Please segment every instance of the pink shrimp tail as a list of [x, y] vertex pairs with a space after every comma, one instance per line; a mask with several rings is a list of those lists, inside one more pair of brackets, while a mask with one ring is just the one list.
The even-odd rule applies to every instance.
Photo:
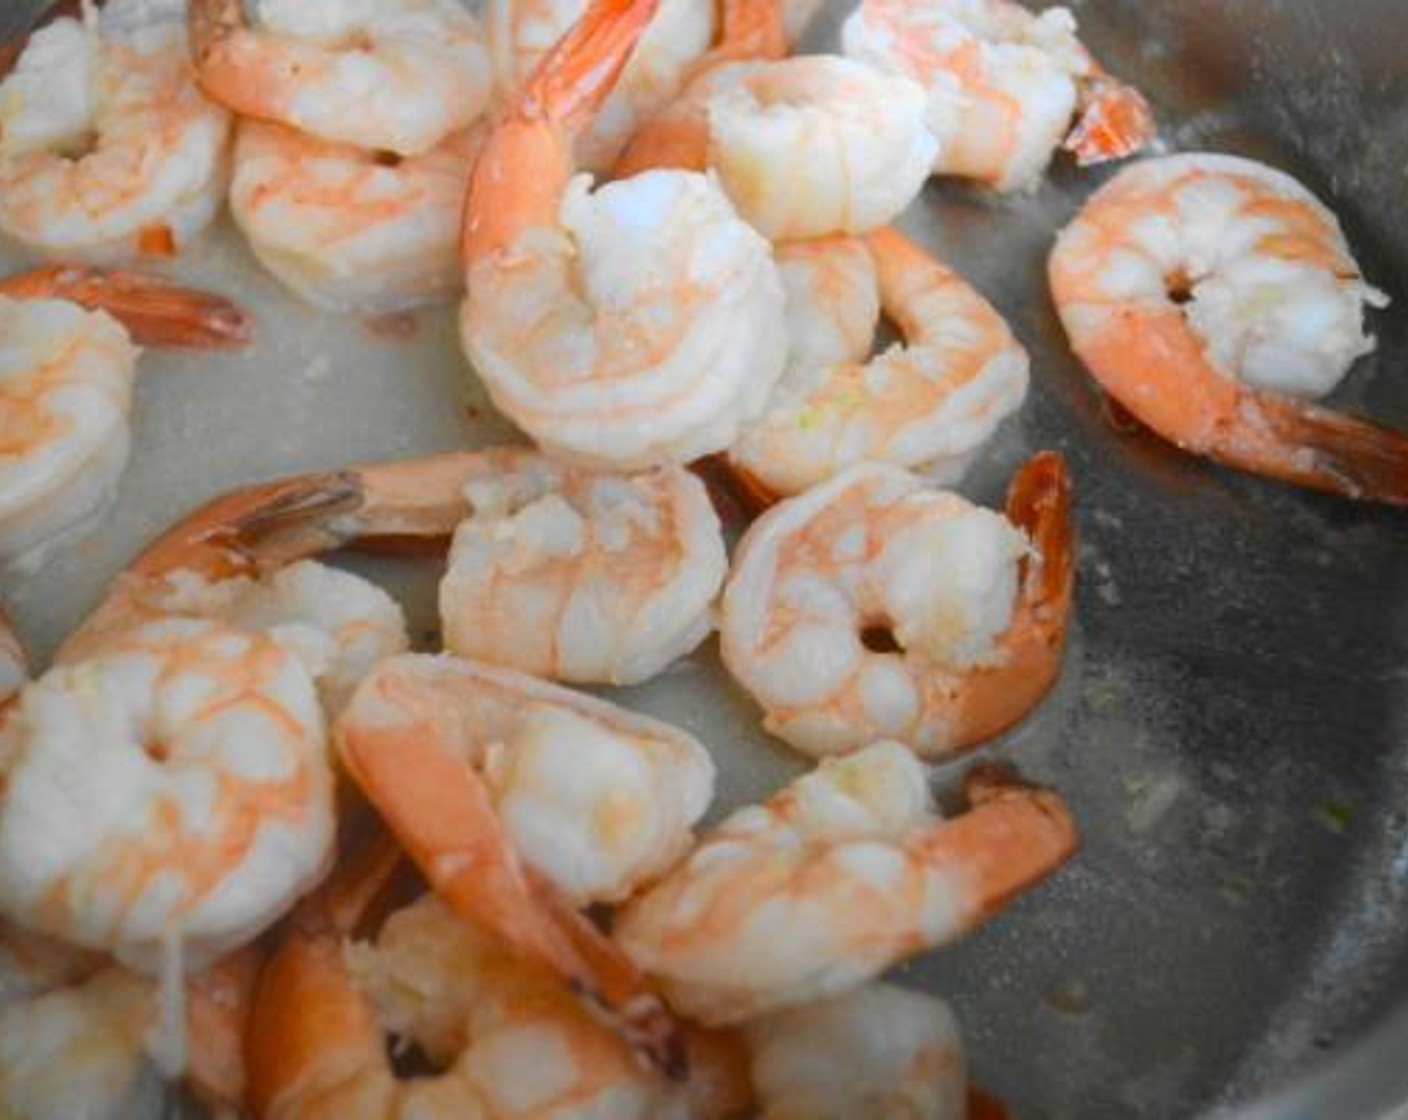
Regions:
[[1089, 166], [1127, 157], [1147, 146], [1157, 133], [1152, 110], [1144, 97], [1133, 88], [1105, 75], [1100, 75], [1088, 82], [1081, 99], [1081, 114], [1062, 146], [1074, 154], [1079, 166]]
[[[1282, 463], [1263, 461], [1252, 468], [1290, 482], [1351, 497], [1408, 507], [1408, 435], [1366, 420], [1270, 394], [1258, 394], [1258, 409], [1283, 447], [1295, 449]], [[1246, 465], [1232, 456], [1223, 456], [1214, 451], [1213, 456], [1240, 466]]]
[[609, 95], [656, 10], [659, 0], [593, 0], [581, 18], [541, 60], [514, 100], [486, 137], [473, 171], [463, 213], [461, 251], [466, 266], [507, 249], [526, 228], [553, 223], [565, 184], [573, 171], [572, 141]]
[[55, 298], [71, 301], [91, 310], [103, 310], [118, 319], [140, 345], [212, 349], [236, 348], [247, 344], [253, 336], [252, 316], [230, 300], [215, 294], [183, 287], [156, 277], [132, 271], [52, 264], [0, 280], [0, 294], [16, 298]]

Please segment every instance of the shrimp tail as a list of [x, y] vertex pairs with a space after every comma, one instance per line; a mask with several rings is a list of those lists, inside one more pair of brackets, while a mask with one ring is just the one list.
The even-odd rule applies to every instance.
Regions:
[[1255, 463], [1240, 461], [1234, 451], [1218, 447], [1212, 456], [1235, 466], [1242, 466], [1298, 484], [1351, 497], [1408, 506], [1408, 435], [1369, 421], [1292, 399], [1263, 393], [1256, 395], [1258, 410], [1287, 453], [1268, 460], [1260, 456]]
[[578, 22], [540, 61], [512, 104], [486, 137], [473, 171], [464, 206], [460, 252], [467, 269], [479, 261], [508, 250], [524, 230], [555, 223], [563, 191], [574, 169], [572, 139], [587, 126], [614, 86], [656, 10], [659, 0], [593, 0]]
[[575, 26], [547, 53], [524, 84], [519, 101], [519, 112], [543, 118], [571, 130], [582, 127], [611, 94], [639, 39], [658, 8], [658, 0], [593, 0]]
[[1024, 560], [1017, 605], [1010, 625], [1000, 640], [1004, 654], [998, 665], [973, 671], [955, 732], [955, 750], [973, 746], [1019, 722], [1053, 686], [1060, 672], [1075, 579], [1071, 484], [1065, 460], [1059, 453], [1041, 451], [1020, 468], [1010, 483], [1006, 511], [1008, 519], [1028, 536], [1034, 553]]
[[920, 837], [926, 861], [951, 861], [966, 872], [968, 891], [963, 930], [971, 929], [1006, 906], [1014, 898], [1055, 871], [1078, 849], [1077, 828], [1063, 800], [1054, 791], [1022, 781], [1009, 765], [987, 764], [973, 767], [965, 777], [962, 790], [970, 808]]
[[[460, 757], [431, 718], [389, 727], [343, 718], [336, 735], [346, 768], [440, 897], [454, 911], [519, 956], [547, 968], [568, 982], [585, 1001], [598, 1009], [653, 1067], [675, 1080], [683, 1077], [687, 1063], [681, 1031], [640, 973], [619, 948], [565, 902], [549, 884], [532, 876], [522, 865], [493, 808], [490, 796], [475, 770]], [[397, 711], [439, 710], [432, 696], [427, 710], [410, 684], [386, 674], [367, 678], [348, 711], [367, 703], [391, 703]]]
[[210, 349], [226, 349], [244, 346], [253, 338], [253, 318], [232, 301], [218, 295], [182, 287], [156, 277], [130, 271], [63, 265], [38, 268], [0, 280], [0, 294], [18, 298], [56, 298], [71, 301], [88, 309], [106, 311], [123, 324], [138, 343], [144, 345]]
[[1125, 158], [1147, 146], [1157, 134], [1152, 109], [1139, 91], [1098, 70], [1096, 75], [1086, 82], [1081, 91], [1079, 117], [1062, 146], [1075, 155], [1078, 165], [1088, 166]]
[[979, 1086], [969, 1085], [967, 1097], [967, 1120], [1010, 1120], [1011, 1113], [1005, 1103], [998, 1097]]

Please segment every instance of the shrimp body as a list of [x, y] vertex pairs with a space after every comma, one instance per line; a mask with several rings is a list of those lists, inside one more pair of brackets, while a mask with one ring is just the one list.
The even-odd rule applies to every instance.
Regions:
[[[394, 1117], [493, 1117], [497, 1120], [545, 1120], [562, 1117], [644, 1120], [657, 1091], [653, 1079], [636, 1064], [628, 1047], [578, 1003], [553, 976], [504, 952], [461, 920], [431, 894], [390, 914], [373, 940], [344, 944], [342, 930], [326, 920], [294, 921], [261, 980], [250, 1036], [252, 1104], [256, 1115], [269, 1120], [390, 1120]], [[433, 1076], [401, 1080], [392, 1069], [387, 1039], [416, 1044], [441, 1070]]]
[[213, 580], [187, 569], [177, 569], [130, 591], [127, 608], [120, 620], [85, 628], [70, 637], [61, 651], [59, 660], [67, 662], [91, 657], [114, 641], [120, 647], [128, 631], [146, 622], [175, 618], [211, 621], [231, 628], [268, 636], [295, 655], [315, 682], [325, 711], [331, 718], [341, 711], [362, 678], [381, 659], [408, 650], [409, 642], [404, 614], [399, 604], [379, 587], [355, 575], [311, 560], [301, 560], [259, 576], [239, 575]]
[[[451, 658], [408, 655], [382, 661], [367, 677], [335, 731], [350, 770], [377, 804], [396, 805], [395, 792], [382, 783], [397, 776], [393, 763], [416, 744], [411, 757], [432, 747], [476, 770], [514, 851], [573, 902], [620, 901], [683, 854], [694, 840], [691, 830], [712, 799], [714, 769], [707, 751], [695, 739], [673, 727], [600, 700], [511, 671]], [[397, 828], [416, 828], [412, 819]]]
[[[765, 728], [814, 757], [854, 750], [881, 736], [895, 736], [928, 758], [962, 749], [1021, 717], [1051, 683], [1058, 667], [1069, 593], [1070, 538], [1060, 462], [1040, 459], [1018, 476], [1012, 490], [1034, 504], [1029, 522], [972, 506], [953, 493], [931, 490], [909, 472], [878, 464], [861, 464], [769, 510], [749, 528], [738, 548], [723, 599], [720, 646], [725, 665], [765, 709]], [[1025, 530], [1045, 539], [1038, 561], [1029, 560]]]
[[[730, 451], [731, 462], [775, 494], [794, 494], [862, 460], [887, 462], [923, 471], [933, 482], [956, 482], [979, 447], [1024, 400], [1028, 379], [1028, 358], [996, 311], [971, 286], [888, 227], [861, 239], [828, 239], [779, 245], [777, 254], [786, 292], [790, 349], [788, 367], [763, 416], [748, 426]], [[904, 340], [872, 358], [872, 341], [882, 312], [903, 331]]]
[[425, 153], [450, 134], [466, 128], [484, 111], [490, 92], [489, 63], [478, 22], [455, 0], [328, 0], [314, 5], [297, 0], [259, 0], [254, 24], [247, 22], [240, 0], [192, 0], [190, 45], [200, 85], [210, 97], [244, 116], [280, 123], [325, 140], [409, 156]]
[[[35, 938], [0, 923], [0, 966], [15, 961], [17, 945], [26, 956], [21, 966], [32, 986], [0, 1000], [0, 1114], [35, 1120], [97, 1119], [155, 1115], [161, 1106], [162, 1080], [171, 1073], [157, 1067], [162, 1028], [163, 990], [156, 984], [100, 957], [56, 943], [44, 947], [36, 969]], [[186, 1077], [189, 1088], [216, 1109], [239, 1109], [244, 1096], [244, 1070], [239, 1041], [246, 1025], [259, 958], [254, 950], [243, 950], [186, 981], [184, 1002], [191, 1055]]]
[[152, 983], [112, 965], [80, 983], [0, 1008], [0, 1112], [29, 1120], [116, 1120], [159, 1113], [163, 1090], [160, 1081], [145, 1061], [144, 1037], [156, 1020]]
[[934, 812], [924, 767], [905, 746], [882, 742], [846, 758], [828, 760], [763, 803], [738, 810], [705, 836], [691, 854], [619, 912], [613, 935], [632, 958], [662, 983], [673, 1007], [707, 1025], [740, 1022], [854, 987], [914, 953], [952, 940], [1065, 860], [1075, 846], [1074, 826], [1055, 794], [969, 775], [970, 811], [945, 821]]
[[117, 0], [105, 6], [96, 27], [86, 28], [74, 19], [59, 19], [35, 33], [13, 72], [0, 85], [0, 229], [38, 255], [75, 260], [108, 261], [141, 255], [169, 256], [189, 243], [213, 216], [223, 197], [228, 165], [229, 114], [203, 97], [193, 80], [185, 45], [184, 5], [173, 1]]
[[892, 220], [916, 197], [932, 165], [938, 145], [926, 124], [924, 91], [916, 82], [837, 56], [816, 55], [777, 60], [739, 62], [720, 67], [707, 77], [708, 160], [736, 208], [755, 228], [774, 241], [866, 232]]
[[699, 644], [712, 629], [711, 608], [728, 565], [720, 525], [701, 481], [682, 467], [670, 467], [635, 475], [598, 474], [567, 467], [536, 453], [507, 448], [483, 453], [482, 466], [465, 488], [473, 514], [457, 528], [439, 595], [445, 649], [460, 655], [509, 666], [534, 675], [568, 681], [628, 684], [648, 679]]
[[86, 523], [108, 502], [129, 453], [129, 418], [138, 350], [133, 341], [220, 347], [248, 338], [248, 319], [228, 302], [136, 274], [51, 266], [0, 280], [0, 559], [13, 560]]
[[761, 1102], [760, 1120], [851, 1120], [857, 1116], [880, 1120], [967, 1120], [966, 1063], [957, 1021], [945, 1001], [888, 984], [873, 983], [765, 1017], [746, 1027], [755, 1085]]
[[1239, 468], [1342, 494], [1408, 504], [1408, 437], [1304, 402], [1331, 391], [1355, 359], [1375, 346], [1363, 327], [1363, 306], [1384, 306], [1387, 298], [1363, 280], [1333, 214], [1297, 182], [1281, 172], [1245, 159], [1223, 155], [1185, 154], [1144, 161], [1126, 169], [1094, 195], [1058, 239], [1048, 265], [1053, 295], [1073, 348], [1103, 388], [1149, 428], [1187, 450]]
[[[598, 116], [576, 143], [575, 153], [579, 167], [597, 174], [605, 171], [616, 159], [640, 120], [664, 107], [678, 92], [692, 63], [708, 49], [714, 30], [714, 14], [710, 5], [684, 0], [663, 0]], [[548, 51], [582, 15], [586, 0], [490, 0], [485, 18], [488, 41], [500, 90], [510, 98]]]
[[472, 363], [496, 405], [548, 452], [588, 465], [631, 469], [689, 460], [731, 444], [743, 422], [759, 413], [785, 359], [782, 292], [768, 243], [737, 216], [713, 178], [694, 173], [662, 171], [608, 184], [591, 193], [587, 177], [572, 176], [572, 145], [612, 86], [653, 11], [654, 0], [596, 0], [582, 20], [545, 60], [486, 139], [466, 200], [464, 250], [468, 293], [461, 314], [461, 338]]
[[383, 314], [457, 296], [463, 281], [456, 246], [464, 190], [478, 142], [474, 130], [455, 132], [425, 153], [392, 162], [368, 149], [318, 140], [280, 125], [250, 120], [241, 124], [236, 141], [230, 199], [231, 211], [259, 261], [304, 299], [331, 310]]
[[[1036, 15], [1011, 0], [865, 0], [843, 25], [842, 40], [846, 55], [918, 81], [928, 93], [928, 122], [939, 142], [933, 172], [976, 179], [1000, 190], [1031, 188], [1038, 180], [1064, 138], [1085, 164], [1129, 155], [1153, 138], [1153, 119], [1141, 96], [1101, 72], [1077, 37], [1075, 19], [1066, 8], [1050, 8]], [[1080, 119], [1072, 131], [1072, 120], [1080, 111]]]
[[133, 967], [149, 972], [184, 955], [197, 964], [253, 937], [281, 914], [324, 871], [333, 840], [332, 785], [323, 720], [312, 682], [298, 660], [273, 640], [204, 622], [178, 619], [140, 627], [89, 660], [57, 666], [25, 688], [0, 733], [0, 751], [6, 795], [0, 803], [0, 907], [24, 926], [85, 946], [106, 950]]
[[109, 501], [129, 454], [129, 419], [138, 351], [121, 325], [104, 311], [91, 312], [63, 300], [15, 300], [0, 296], [0, 557], [14, 559], [87, 520]]

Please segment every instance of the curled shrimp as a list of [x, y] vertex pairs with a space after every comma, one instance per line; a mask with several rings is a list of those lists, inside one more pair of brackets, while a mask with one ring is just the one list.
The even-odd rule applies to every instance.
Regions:
[[249, 319], [228, 301], [133, 273], [53, 266], [0, 280], [0, 559], [13, 560], [83, 525], [106, 504], [126, 463], [129, 449], [128, 419], [138, 350], [132, 342], [203, 347], [237, 345], [249, 337]]
[[1010, 0], [864, 0], [843, 26], [842, 38], [845, 54], [918, 81], [928, 93], [928, 121], [939, 142], [933, 172], [975, 179], [1004, 191], [1034, 187], [1059, 144], [1073, 151], [1082, 165], [1130, 156], [1154, 139], [1153, 116], [1142, 96], [1103, 71], [1076, 37], [1076, 20], [1066, 8], [1049, 8], [1037, 15]]
[[891, 742], [875, 744], [849, 757], [828, 759], [762, 804], [740, 809], [704, 836], [698, 847], [656, 884], [631, 900], [618, 914], [613, 935], [634, 961], [661, 983], [673, 1008], [707, 1025], [737, 1023], [854, 987], [908, 956], [960, 936], [1062, 863], [1075, 848], [1075, 828], [1060, 798], [1048, 791], [1027, 787], [983, 769], [970, 772], [964, 787], [971, 809], [947, 820], [935, 814], [924, 767], [907, 748]]
[[1048, 690], [1059, 672], [1073, 582], [1073, 552], [1068, 478], [1061, 457], [1047, 452], [1033, 458], [1012, 478], [1006, 517], [970, 505], [955, 494], [930, 489], [908, 471], [865, 463], [770, 509], [751, 526], [739, 546], [723, 598], [720, 647], [726, 668], [765, 708], [765, 728], [814, 757], [857, 749], [881, 736], [894, 736], [928, 758], [969, 748], [1024, 717]]
[[[114, 1120], [157, 1113], [166, 1077], [159, 1067], [162, 994], [156, 984], [102, 958], [64, 946], [50, 945], [43, 951], [48, 955], [32, 986], [19, 995], [0, 1002], [0, 1111], [29, 1120]], [[214, 1109], [238, 1110], [246, 1094], [241, 1040], [248, 1018], [260, 955], [245, 949], [186, 981], [185, 1008], [192, 1060], [184, 1078], [191, 1090]], [[12, 957], [18, 934], [0, 923], [0, 957]], [[64, 960], [65, 968], [54, 968], [54, 958]]]
[[1094, 195], [1058, 239], [1049, 261], [1049, 276], [1057, 307], [1074, 350], [1103, 388], [1142, 423], [1180, 447], [1233, 467], [1348, 496], [1408, 505], [1408, 435], [1305, 402], [1332, 390], [1356, 358], [1374, 349], [1363, 327], [1363, 306], [1384, 306], [1387, 298], [1363, 280], [1334, 215], [1292, 177], [1249, 160], [1222, 155], [1186, 154], [1145, 161], [1126, 169]]
[[819, 55], [782, 59], [738, 59], [749, 51], [733, 44], [716, 52], [717, 64], [702, 69], [678, 101], [639, 130], [614, 172], [621, 176], [664, 167], [713, 170], [741, 215], [772, 241], [866, 232], [893, 219], [915, 198], [928, 175], [936, 146], [924, 119], [924, 93], [917, 83], [838, 56]]
[[460, 334], [472, 364], [496, 405], [548, 452], [589, 465], [629, 469], [690, 460], [732, 443], [742, 422], [759, 413], [784, 364], [783, 295], [768, 244], [737, 216], [713, 179], [696, 173], [662, 171], [611, 183], [592, 193], [585, 177], [573, 177], [573, 144], [613, 85], [654, 11], [654, 0], [596, 0], [573, 30], [545, 59], [486, 137], [466, 201], [463, 250], [467, 273]]
[[[733, 465], [771, 494], [793, 495], [859, 461], [881, 461], [919, 470], [936, 483], [955, 483], [980, 447], [1024, 399], [1028, 378], [1028, 358], [999, 314], [963, 280], [890, 227], [858, 239], [824, 239], [783, 244], [776, 251], [786, 293], [790, 345], [788, 366], [762, 417], [747, 426], [728, 454]], [[871, 358], [873, 339], [882, 313], [899, 328], [905, 340]]]
[[140, 255], [169, 256], [186, 246], [214, 215], [223, 198], [228, 160], [229, 115], [202, 95], [193, 80], [185, 45], [184, 6], [175, 0], [111, 0], [99, 17], [57, 19], [32, 35], [15, 68], [0, 86], [0, 230], [38, 254], [70, 260], [111, 261]]
[[312, 682], [298, 659], [272, 639], [197, 620], [156, 621], [109, 641], [102, 654], [54, 668], [24, 688], [0, 731], [0, 909], [28, 928], [109, 953], [138, 970], [179, 975], [184, 958], [197, 965], [249, 940], [279, 917], [325, 871], [333, 840], [332, 779], [323, 717]]
[[530, 677], [454, 659], [411, 655], [382, 662], [364, 681], [335, 731], [344, 765], [435, 889], [450, 906], [521, 956], [548, 968], [603, 1006], [652, 1059], [668, 1069], [679, 1041], [675, 1028], [628, 962], [567, 902], [622, 898], [689, 848], [691, 831], [712, 796], [713, 767], [701, 745], [674, 728]]
[[646, 680], [702, 642], [712, 629], [711, 607], [728, 569], [722, 531], [703, 484], [683, 467], [669, 467], [634, 475], [605, 474], [572, 469], [531, 451], [507, 448], [484, 452], [465, 490], [473, 513], [456, 529], [439, 595], [446, 650], [557, 680], [627, 684]]
[[966, 1066], [958, 1022], [944, 1000], [884, 983], [873, 983], [766, 1016], [746, 1026], [753, 1078], [760, 1102], [759, 1120], [850, 1120], [858, 1116], [886, 1120], [969, 1120]]
[[447, 299], [459, 294], [462, 278], [456, 244], [464, 191], [479, 141], [473, 128], [451, 134], [425, 153], [394, 160], [372, 150], [319, 140], [278, 124], [242, 121], [236, 140], [230, 196], [231, 211], [259, 261], [305, 300], [333, 310], [385, 314]]
[[[638, 1066], [629, 1048], [586, 1010], [552, 974], [509, 953], [459, 918], [432, 894], [386, 913], [385, 884], [397, 867], [381, 856], [343, 870], [295, 915], [261, 980], [249, 1036], [252, 1111], [261, 1118], [376, 1120], [398, 1116], [438, 1117], [491, 1116], [505, 1120], [546, 1120], [550, 1117], [589, 1116], [613, 1120], [664, 1120], [660, 1105], [680, 1099], [677, 1091]], [[736, 1092], [711, 1098], [695, 1093], [688, 1098], [692, 1120], [732, 1115]], [[400, 1078], [389, 1055], [388, 1041], [401, 1053], [413, 1046], [435, 1073], [411, 1079]]]
[[245, 116], [280, 123], [325, 140], [409, 156], [424, 153], [452, 133], [466, 128], [484, 111], [491, 91], [488, 58], [477, 21], [454, 0], [402, 0], [371, 4], [345, 0], [309, 4], [296, 0], [260, 0], [255, 23], [247, 21], [241, 0], [191, 0], [189, 45], [200, 85], [211, 98]]

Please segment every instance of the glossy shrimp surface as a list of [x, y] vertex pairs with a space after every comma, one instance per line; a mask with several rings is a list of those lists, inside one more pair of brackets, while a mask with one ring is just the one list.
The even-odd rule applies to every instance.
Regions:
[[478, 133], [472, 128], [453, 133], [425, 153], [398, 159], [367, 149], [315, 139], [278, 124], [245, 120], [237, 133], [230, 197], [231, 211], [259, 261], [305, 300], [332, 310], [385, 314], [455, 297], [463, 283], [456, 242], [464, 192], [478, 143]]
[[709, 141], [708, 160], [740, 214], [773, 241], [865, 232], [887, 223], [913, 201], [928, 174], [938, 144], [925, 124], [923, 90], [915, 83], [838, 56], [819, 55], [729, 64], [709, 74], [706, 107]]
[[484, 111], [491, 87], [488, 57], [477, 20], [455, 0], [326, 0], [312, 5], [301, 0], [258, 0], [252, 20], [246, 17], [241, 0], [191, 0], [190, 48], [202, 89], [212, 98], [244, 116], [277, 122], [329, 141], [410, 156], [427, 152], [450, 134], [466, 128]]
[[461, 336], [472, 365], [497, 406], [547, 452], [588, 465], [629, 469], [686, 461], [729, 445], [742, 423], [760, 411], [785, 359], [782, 292], [768, 244], [737, 215], [713, 179], [697, 173], [662, 171], [613, 182], [592, 192], [586, 177], [574, 176], [573, 144], [608, 93], [654, 11], [653, 0], [596, 0], [573, 30], [544, 60], [486, 138], [466, 200], [464, 244], [467, 296], [461, 312]]
[[864, 0], [843, 26], [842, 38], [846, 55], [918, 81], [928, 94], [928, 124], [939, 142], [933, 172], [976, 179], [1003, 191], [1034, 187], [1059, 144], [1071, 148], [1083, 164], [1129, 156], [1153, 138], [1153, 117], [1140, 94], [1104, 74], [1076, 36], [1075, 19], [1066, 8], [1049, 8], [1037, 14], [1010, 0]]
[[[786, 291], [790, 345], [788, 366], [762, 417], [748, 426], [728, 454], [733, 464], [774, 495], [795, 494], [860, 461], [881, 461], [918, 470], [937, 483], [956, 482], [981, 445], [1024, 400], [1028, 379], [1028, 358], [998, 313], [962, 279], [891, 228], [857, 239], [834, 238], [783, 244], [776, 250]], [[873, 355], [873, 341], [882, 313], [899, 326], [904, 340]]]
[[1065, 470], [1055, 456], [1035, 458], [1013, 481], [1008, 517], [971, 505], [955, 494], [931, 489], [908, 471], [865, 463], [772, 508], [753, 524], [740, 543], [723, 598], [720, 648], [726, 667], [764, 708], [764, 727], [805, 753], [818, 756], [854, 750], [881, 736], [895, 736], [926, 757], [962, 750], [1021, 718], [1047, 689], [1058, 671], [1070, 591], [1070, 547]]
[[527, 450], [503, 449], [481, 453], [480, 468], [465, 487], [471, 514], [456, 530], [439, 596], [445, 648], [452, 652], [564, 681], [628, 684], [648, 679], [701, 643], [712, 629], [711, 609], [728, 564], [720, 524], [701, 481], [680, 466], [633, 475], [607, 474], [574, 469]]
[[935, 813], [924, 767], [907, 748], [882, 742], [846, 758], [828, 759], [763, 803], [733, 812], [659, 882], [631, 900], [619, 913], [613, 934], [629, 955], [663, 985], [673, 1007], [707, 1025], [734, 1023], [854, 987], [906, 957], [958, 937], [1023, 889], [1056, 868], [1075, 849], [1074, 825], [1056, 795], [977, 774], [969, 776], [970, 811], [945, 821]]
[[332, 784], [322, 712], [311, 679], [297, 658], [271, 639], [196, 620], [175, 619], [147, 625], [113, 640], [95, 657], [57, 666], [23, 689], [0, 734], [5, 796], [0, 803], [0, 909], [31, 929], [105, 951], [144, 971], [177, 969], [184, 958], [195, 965], [249, 939], [275, 920], [325, 869], [332, 848]]
[[[504, 861], [519, 857], [576, 904], [623, 899], [682, 855], [693, 841], [692, 828], [712, 800], [714, 768], [707, 752], [694, 738], [663, 722], [523, 674], [453, 658], [410, 655], [385, 660], [371, 672], [338, 725], [337, 735], [349, 768], [375, 802], [391, 810], [397, 832], [419, 829], [414, 817], [399, 818], [399, 806], [408, 804], [397, 781], [399, 770], [421, 758], [425, 771], [435, 759], [454, 760], [476, 775], [514, 853], [500, 853]], [[455, 860], [445, 851], [437, 857], [447, 867]]]
[[129, 417], [138, 351], [135, 342], [220, 347], [245, 341], [250, 330], [247, 318], [227, 301], [134, 273], [51, 266], [0, 280], [0, 560], [13, 561], [87, 524], [110, 499], [129, 456]]
[[753, 1077], [760, 1102], [759, 1120], [849, 1120], [863, 1116], [877, 1120], [964, 1120], [968, 1117], [966, 1065], [958, 1022], [944, 1000], [884, 983], [873, 983], [764, 1017], [746, 1027]]
[[211, 220], [222, 200], [227, 180], [229, 117], [223, 109], [206, 99], [195, 85], [186, 51], [184, 5], [176, 0], [115, 0], [86, 22], [62, 17], [34, 34], [12, 73], [0, 85], [0, 230], [36, 254], [68, 260], [114, 261], [145, 254], [164, 258], [180, 250]]
[[1096, 193], [1058, 239], [1048, 264], [1052, 291], [1072, 347], [1102, 387], [1143, 424], [1183, 448], [1238, 468], [1344, 495], [1408, 504], [1408, 436], [1306, 402], [1333, 390], [1354, 360], [1375, 347], [1363, 326], [1364, 307], [1382, 306], [1387, 298], [1364, 281], [1332, 213], [1290, 176], [1249, 160], [1224, 155], [1184, 154], [1137, 163]]

